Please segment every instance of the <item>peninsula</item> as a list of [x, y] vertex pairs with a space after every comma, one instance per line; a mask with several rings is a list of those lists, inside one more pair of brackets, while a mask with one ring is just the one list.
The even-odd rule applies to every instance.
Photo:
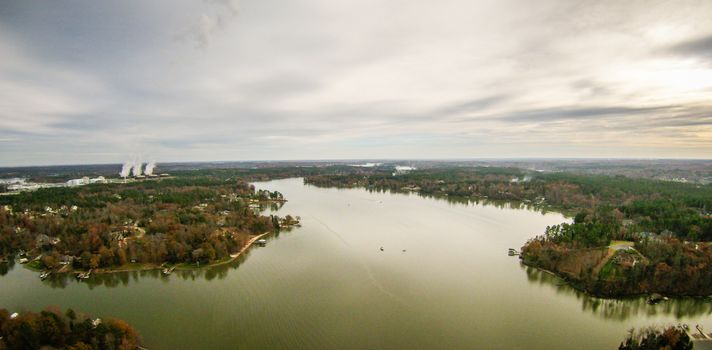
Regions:
[[53, 273], [79, 273], [78, 278], [87, 277], [90, 273], [102, 273], [131, 270], [189, 268], [225, 263], [234, 260], [260, 237], [299, 224], [299, 219], [290, 215], [283, 217], [260, 214], [264, 208], [282, 206], [287, 201], [281, 193], [257, 190], [247, 182], [252, 178], [231, 173], [204, 171], [188, 172], [168, 177], [142, 178], [88, 184], [81, 186], [50, 187], [0, 196], [0, 258], [3, 262], [13, 258], [30, 268], [43, 272], [42, 279]]

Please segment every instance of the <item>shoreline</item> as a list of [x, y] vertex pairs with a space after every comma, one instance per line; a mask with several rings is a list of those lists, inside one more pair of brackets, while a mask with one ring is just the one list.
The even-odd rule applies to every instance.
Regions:
[[[204, 266], [209, 267], [218, 266], [230, 263], [236, 260], [251, 247], [255, 242], [263, 237], [272, 233], [273, 232], [266, 232], [256, 236], [250, 239], [245, 246], [240, 249], [237, 253], [231, 254], [229, 259], [211, 264]], [[193, 268], [182, 268], [178, 267], [177, 269], [183, 269], [188, 270]], [[196, 269], [200, 267], [195, 267]]]
[[585, 288], [578, 282], [556, 272], [534, 265], [525, 263], [523, 260], [520, 260], [521, 264], [528, 267], [536, 269], [557, 278], [561, 280], [569, 287], [588, 296], [600, 299], [615, 300], [620, 300], [645, 297], [653, 294], [657, 294], [674, 299], [688, 298], [710, 300], [712, 296], [680, 294], [670, 294], [655, 292], [643, 292], [631, 294], [611, 295], [601, 294], [595, 293]]
[[[184, 271], [214, 267], [232, 263], [245, 253], [248, 249], [252, 247], [257, 240], [272, 233], [273, 232], [265, 232], [249, 239], [247, 243], [237, 252], [229, 255], [229, 258], [204, 265], [205, 266], [186, 266], [183, 264], [179, 264], [173, 265], [175, 269]], [[166, 263], [158, 265], [150, 263], [140, 264], [142, 263], [135, 263], [136, 266], [131, 266], [123, 265], [116, 268], [105, 268], [92, 270], [92, 274], [108, 274], [124, 272], [145, 271], [159, 270], [165, 268]], [[67, 274], [87, 272], [87, 271], [74, 269], [70, 271], [51, 271], [52, 274]], [[22, 266], [36, 272], [44, 270], [36, 270], [24, 265]]]

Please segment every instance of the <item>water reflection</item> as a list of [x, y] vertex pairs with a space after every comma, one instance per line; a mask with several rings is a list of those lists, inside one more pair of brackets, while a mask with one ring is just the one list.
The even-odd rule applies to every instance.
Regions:
[[15, 264], [14, 258], [9, 258], [7, 262], [4, 262], [0, 263], [0, 276], [4, 276], [7, 274], [14, 268]]
[[472, 205], [493, 206], [502, 209], [526, 210], [539, 212], [543, 214], [554, 212], [560, 212], [545, 204], [538, 204], [530, 201], [502, 200], [497, 200], [480, 197], [453, 196], [430, 194], [425, 194], [418, 192], [406, 192], [399, 190], [375, 188], [366, 188], [362, 187], [348, 188], [322, 187], [311, 184], [305, 183], [304, 186], [325, 189], [341, 191], [354, 190], [364, 190], [370, 193], [387, 194], [406, 196], [417, 196], [438, 201], [442, 201], [451, 204], [468, 206]]
[[712, 314], [712, 303], [704, 298], [692, 298], [688, 297], [673, 299], [654, 305], [648, 304], [646, 296], [617, 299], [607, 299], [594, 297], [573, 288], [562, 279], [548, 272], [536, 268], [530, 267], [520, 263], [521, 268], [526, 272], [527, 279], [530, 283], [549, 286], [559, 294], [573, 296], [581, 302], [583, 311], [590, 312], [598, 316], [609, 320], [624, 321], [632, 317], [643, 316], [671, 315], [678, 319], [689, 317], [698, 317]]
[[209, 281], [216, 279], [221, 280], [225, 278], [230, 270], [237, 269], [246, 259], [249, 255], [249, 251], [234, 261], [225, 264], [203, 268], [176, 270], [168, 276], [162, 274], [160, 269], [130, 271], [107, 273], [93, 274], [88, 280], [78, 281], [73, 273], [55, 274], [43, 281], [44, 284], [52, 288], [57, 288], [62, 289], [73, 283], [84, 284], [91, 290], [98, 287], [114, 288], [119, 286], [126, 287], [132, 282], [137, 283], [140, 279], [147, 278], [160, 279], [165, 283], [169, 283], [171, 279], [177, 278], [184, 280], [190, 280], [203, 279]]
[[273, 202], [270, 204], [270, 208], [272, 212], [277, 211], [283, 207], [285, 202]]

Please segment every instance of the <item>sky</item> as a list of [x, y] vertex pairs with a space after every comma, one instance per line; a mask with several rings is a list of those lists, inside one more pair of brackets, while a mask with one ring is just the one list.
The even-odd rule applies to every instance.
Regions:
[[116, 163], [135, 158], [159, 161], [200, 161], [330, 159], [555, 157], [712, 158], [712, 1], [562, 0], [154, 0], [97, 1], [93, 0], [0, 0], [0, 166], [100, 163]]

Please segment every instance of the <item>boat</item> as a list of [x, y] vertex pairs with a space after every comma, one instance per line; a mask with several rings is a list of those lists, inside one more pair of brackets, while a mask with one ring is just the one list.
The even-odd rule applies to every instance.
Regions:
[[89, 278], [90, 278], [92, 269], [91, 271], [91, 268], [89, 271], [85, 272], [81, 272], [76, 275], [76, 278], [79, 280], [85, 280]]
[[164, 276], [168, 276], [169, 275], [175, 270], [175, 265], [174, 267], [168, 268], [164, 268], [162, 269], [162, 273]]
[[51, 272], [47, 271], [40, 273], [40, 279], [43, 280], [44, 280], [51, 275]]
[[663, 296], [662, 295], [657, 293], [652, 293], [648, 298], [647, 303], [653, 305], [659, 303], [659, 302], [668, 300], [668, 298]]
[[512, 248], [509, 248], [508, 253], [509, 256], [512, 256], [519, 255], [519, 251], [518, 253], [515, 249]]
[[260, 239], [256, 241], [256, 243], [263, 246], [266, 245], [267, 241], [266, 239]]

